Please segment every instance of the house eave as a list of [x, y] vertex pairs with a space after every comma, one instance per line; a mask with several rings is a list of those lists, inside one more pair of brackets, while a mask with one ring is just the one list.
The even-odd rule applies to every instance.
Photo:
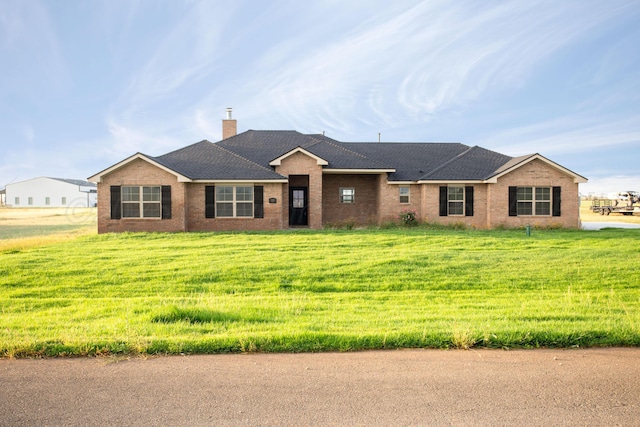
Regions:
[[282, 184], [288, 183], [288, 179], [261, 179], [257, 180], [245, 179], [197, 179], [190, 182], [197, 183], [205, 183], [205, 184], [209, 183], [213, 184], [214, 183], [226, 183], [230, 184], [247, 183], [251, 183], [253, 184], [258, 183], [265, 184], [269, 183]]
[[481, 184], [488, 183], [484, 180], [470, 180], [460, 179], [458, 180], [418, 180], [417, 183], [420, 184], [475, 184]]
[[323, 169], [323, 174], [376, 174], [393, 173], [397, 171], [394, 169]]
[[137, 153], [124, 160], [86, 179], [90, 182], [100, 183], [103, 177], [125, 166], [133, 161], [138, 160], [142, 160], [147, 162], [175, 176], [176, 176], [178, 182], [192, 182], [191, 179], [159, 163], [155, 161], [141, 153]]
[[406, 181], [387, 181], [387, 184], [390, 185], [410, 185], [419, 184], [419, 182], [415, 181], [408, 181], [404, 180]]

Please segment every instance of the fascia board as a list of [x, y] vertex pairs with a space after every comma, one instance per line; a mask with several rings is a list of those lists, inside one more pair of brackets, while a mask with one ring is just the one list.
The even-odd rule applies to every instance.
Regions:
[[201, 179], [191, 181], [194, 183], [220, 183], [239, 184], [244, 183], [248, 184], [263, 183], [287, 183], [290, 182], [286, 179], [262, 180], [254, 180], [240, 179], [236, 180], [224, 179], [213, 179], [211, 180]]
[[392, 185], [412, 185], [419, 184], [419, 182], [417, 181], [387, 181], [387, 184]]
[[420, 180], [416, 182], [419, 184], [459, 184], [482, 184], [487, 183], [486, 181], [482, 180]]
[[392, 173], [397, 171], [394, 169], [323, 169], [323, 174], [375, 174]]
[[88, 181], [97, 183], [101, 182], [102, 177], [111, 173], [118, 169], [119, 169], [135, 160], [139, 159], [147, 162], [177, 177], [178, 182], [192, 182], [191, 179], [165, 166], [158, 163], [141, 153], [136, 153], [128, 158], [92, 176], [87, 179]]

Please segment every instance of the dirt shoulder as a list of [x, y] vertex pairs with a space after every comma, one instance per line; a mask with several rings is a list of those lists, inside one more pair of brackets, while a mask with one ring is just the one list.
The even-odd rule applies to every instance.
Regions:
[[638, 425], [640, 408], [640, 348], [615, 348], [576, 350], [523, 350], [511, 351], [489, 350], [411, 350], [307, 354], [255, 354], [170, 357], [122, 360], [107, 359], [0, 360], [0, 419], [4, 425], [191, 425], [385, 425], [563, 425], [567, 426]]

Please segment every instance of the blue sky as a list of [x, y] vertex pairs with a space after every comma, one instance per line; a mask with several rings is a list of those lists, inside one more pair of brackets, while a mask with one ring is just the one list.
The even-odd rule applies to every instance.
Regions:
[[250, 129], [296, 130], [305, 133], [322, 133], [341, 141], [377, 141], [379, 132], [383, 142], [456, 142], [480, 146], [514, 156], [537, 152], [590, 179], [580, 190], [585, 193], [640, 189], [640, 1], [608, 0], [497, 1], [313, 0], [156, 1], [148, 0], [0, 0], [0, 185], [41, 176], [83, 179], [137, 152], [156, 156], [204, 139], [219, 141], [226, 107], [233, 107], [240, 132]]

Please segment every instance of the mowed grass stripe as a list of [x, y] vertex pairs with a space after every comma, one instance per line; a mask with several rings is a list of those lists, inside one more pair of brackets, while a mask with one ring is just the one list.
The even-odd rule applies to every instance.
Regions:
[[555, 230], [535, 231], [529, 238], [520, 230], [473, 231], [420, 228], [391, 230], [313, 231], [254, 233], [113, 234], [81, 237], [62, 243], [20, 251], [13, 250], [0, 254], [0, 356], [81, 355], [124, 353], [203, 353], [253, 351], [342, 351], [375, 348], [424, 347], [503, 347], [640, 345], [640, 281], [638, 274], [640, 230], [607, 230], [596, 232]]

